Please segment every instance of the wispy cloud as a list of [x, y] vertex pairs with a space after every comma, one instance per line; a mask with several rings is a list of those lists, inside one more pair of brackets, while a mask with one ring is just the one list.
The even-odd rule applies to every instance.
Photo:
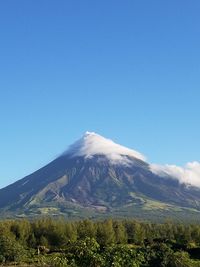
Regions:
[[191, 162], [187, 163], [184, 167], [180, 167], [175, 165], [162, 165], [152, 164], [150, 165], [151, 167], [152, 172], [162, 176], [170, 176], [175, 179], [179, 179], [177, 180], [181, 183], [188, 184], [194, 186], [200, 187], [200, 162], [194, 161], [196, 162]]

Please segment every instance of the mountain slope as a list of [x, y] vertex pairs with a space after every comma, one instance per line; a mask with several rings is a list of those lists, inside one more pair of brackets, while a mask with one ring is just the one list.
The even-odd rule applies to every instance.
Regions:
[[200, 209], [200, 189], [179, 183], [174, 177], [166, 176], [163, 177], [153, 172], [151, 166], [145, 161], [145, 157], [136, 151], [131, 150], [123, 147], [94, 133], [86, 133], [81, 139], [76, 142], [65, 152], [59, 157], [44, 167], [30, 175], [0, 190], [0, 210], [3, 212], [19, 213], [24, 211], [28, 212], [34, 209], [36, 213], [48, 207], [47, 211], [50, 209], [65, 213], [69, 210], [79, 208], [83, 210], [92, 210], [96, 212], [103, 212], [110, 213], [114, 210], [119, 210], [134, 204], [141, 209], [148, 203], [152, 202], [169, 204], [169, 205], [189, 208]]

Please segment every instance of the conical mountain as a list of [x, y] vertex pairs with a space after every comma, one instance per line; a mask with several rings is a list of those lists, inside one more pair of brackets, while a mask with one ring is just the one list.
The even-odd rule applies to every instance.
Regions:
[[[114, 211], [130, 207], [140, 208], [141, 212], [151, 203], [172, 207], [176, 206], [188, 208], [194, 208], [198, 210], [200, 206], [200, 192], [199, 188], [189, 186], [184, 184], [180, 184], [174, 177], [167, 176], [163, 177], [153, 172], [150, 164], [147, 163], [145, 157], [140, 153], [117, 144], [112, 141], [94, 133], [86, 132], [84, 136], [69, 147], [68, 149], [52, 162], [30, 175], [0, 190], [0, 211], [5, 214], [13, 214], [30, 215], [43, 213], [60, 214], [71, 214], [88, 211], [99, 213], [103, 212], [108, 214]], [[128, 212], [131, 213], [134, 209]]]

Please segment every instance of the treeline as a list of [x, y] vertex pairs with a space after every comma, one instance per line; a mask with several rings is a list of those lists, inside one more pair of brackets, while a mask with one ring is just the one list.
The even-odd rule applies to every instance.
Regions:
[[73, 267], [77, 266], [106, 267], [114, 266], [137, 267], [176, 267], [186, 266], [184, 267], [200, 266], [200, 225], [192, 225], [176, 224], [169, 221], [163, 224], [145, 223], [132, 220], [116, 220], [94, 221], [88, 220], [68, 222], [63, 219], [54, 220], [49, 218], [45, 218], [32, 221], [24, 220], [9, 220], [0, 222], [0, 262], [4, 264], [11, 262], [19, 263], [21, 262], [41, 266], [41, 265], [52, 266], [69, 266]]

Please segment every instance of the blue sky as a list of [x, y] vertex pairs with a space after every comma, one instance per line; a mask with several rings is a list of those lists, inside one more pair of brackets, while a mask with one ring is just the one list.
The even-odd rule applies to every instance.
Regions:
[[96, 132], [121, 144], [138, 150], [147, 156], [150, 162], [184, 165], [188, 161], [200, 160], [199, 152], [200, 148], [200, 126], [199, 122], [200, 112], [200, 0], [193, 1], [177, 0], [162, 1], [158, 0], [102, 1], [28, 0], [8, 0], [0, 2], [0, 119], [1, 123], [0, 138], [1, 149], [0, 188], [26, 175], [47, 163], [62, 152], [71, 143], [77, 139], [87, 130]]

